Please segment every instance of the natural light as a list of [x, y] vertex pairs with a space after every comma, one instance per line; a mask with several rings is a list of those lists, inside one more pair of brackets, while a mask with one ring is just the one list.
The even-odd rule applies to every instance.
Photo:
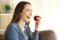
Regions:
[[[30, 27], [32, 31], [33, 32], [35, 28], [35, 22], [33, 18], [36, 14], [37, 15], [41, 16], [41, 23], [39, 29], [39, 31], [46, 30], [53, 30], [55, 32], [57, 40], [60, 40], [60, 0], [9, 0], [11, 6], [12, 8], [13, 6], [13, 10], [14, 9], [18, 2], [23, 1], [27, 1], [31, 3], [32, 5], [32, 10], [33, 10], [30, 24]], [[6, 2], [4, 0], [1, 1]], [[4, 4], [4, 3], [3, 2], [3, 4]], [[8, 0], [7, 0], [7, 1], [8, 1]]]
[[[33, 32], [35, 28], [34, 27], [35, 23], [34, 25], [35, 21], [34, 22], [33, 18], [35, 15], [40, 15], [41, 17], [41, 24], [39, 29], [40, 31], [45, 30], [55, 30], [53, 31], [57, 34], [56, 35], [57, 40], [60, 40], [60, 30], [59, 32], [60, 28], [60, 0], [32, 0], [34, 1], [30, 0], [28, 1], [32, 3], [33, 13], [30, 24], [31, 29]], [[25, 0], [27, 1], [29, 0]]]

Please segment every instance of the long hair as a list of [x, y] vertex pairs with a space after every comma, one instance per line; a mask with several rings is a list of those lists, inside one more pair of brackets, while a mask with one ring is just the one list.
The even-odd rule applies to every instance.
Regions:
[[18, 3], [14, 11], [13, 17], [10, 23], [14, 23], [19, 21], [20, 17], [20, 15], [19, 15], [23, 10], [25, 5], [27, 4], [31, 5], [31, 3], [24, 1], [22, 1]]

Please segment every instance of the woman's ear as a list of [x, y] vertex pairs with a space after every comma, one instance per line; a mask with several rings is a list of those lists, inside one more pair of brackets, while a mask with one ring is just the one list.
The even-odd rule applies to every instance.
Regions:
[[20, 16], [24, 14], [22, 12], [18, 14], [20, 15]]
[[20, 16], [22, 13], [19, 13]]

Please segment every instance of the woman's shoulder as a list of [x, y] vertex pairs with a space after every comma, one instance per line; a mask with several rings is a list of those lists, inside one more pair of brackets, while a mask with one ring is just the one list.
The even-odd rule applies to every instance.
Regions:
[[14, 29], [18, 30], [19, 28], [17, 23], [10, 23], [7, 27], [7, 29]]
[[19, 27], [18, 23], [12, 23], [8, 25], [6, 29], [6, 33], [14, 32], [15, 33], [16, 32], [20, 34], [22, 34], [22, 32], [20, 28]]
[[18, 24], [16, 23], [11, 23], [7, 26], [11, 26], [9, 25], [13, 26], [16, 26]]
[[10, 27], [16, 27], [17, 24], [15, 23], [11, 23], [7, 26]]

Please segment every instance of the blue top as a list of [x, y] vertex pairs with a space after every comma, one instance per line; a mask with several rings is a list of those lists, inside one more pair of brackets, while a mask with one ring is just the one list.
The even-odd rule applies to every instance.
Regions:
[[8, 26], [5, 33], [5, 40], [39, 40], [38, 31], [35, 30], [34, 35], [32, 35], [32, 33], [29, 27], [30, 26], [26, 24], [25, 27], [26, 31], [28, 36], [26, 36], [26, 35], [19, 26], [19, 24], [17, 23], [12, 23], [9, 25]]

